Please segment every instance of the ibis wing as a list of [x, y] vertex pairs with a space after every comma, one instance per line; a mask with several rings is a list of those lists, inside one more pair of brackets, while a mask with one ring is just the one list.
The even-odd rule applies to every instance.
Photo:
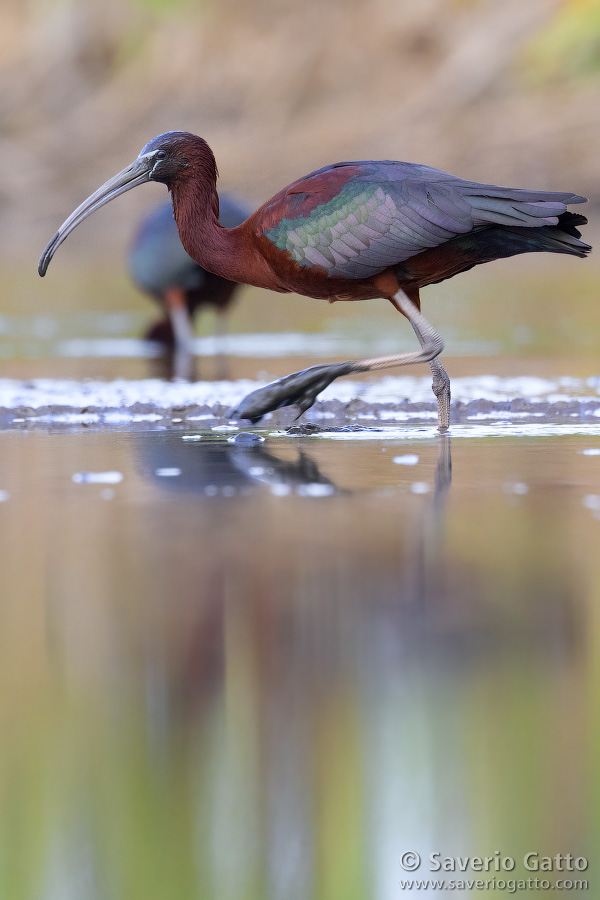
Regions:
[[438, 170], [415, 164], [383, 161], [379, 163], [344, 163], [321, 170], [295, 183], [271, 200], [261, 231], [265, 236], [302, 266], [320, 266], [333, 276], [364, 278], [474, 229], [499, 224], [537, 227], [555, 223], [568, 204], [585, 201], [577, 195], [527, 191], [465, 181]]
[[415, 183], [370, 182], [358, 179], [345, 184], [335, 197], [319, 204], [319, 195], [314, 196], [317, 203], [309, 213], [293, 217], [285, 216], [264, 234], [281, 249], [287, 250], [301, 266], [322, 266], [331, 275], [353, 278], [368, 277], [472, 228], [468, 205], [455, 203], [452, 210], [443, 195], [435, 204], [436, 189], [431, 188], [428, 202], [425, 185]]

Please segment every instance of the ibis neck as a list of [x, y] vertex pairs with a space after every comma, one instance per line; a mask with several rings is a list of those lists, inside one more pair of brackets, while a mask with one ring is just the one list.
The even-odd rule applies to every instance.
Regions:
[[243, 235], [240, 228], [227, 229], [220, 225], [218, 219], [218, 197], [214, 181], [191, 179], [173, 187], [172, 192], [175, 218], [182, 243], [186, 251], [197, 263], [210, 272], [233, 281], [246, 281], [244, 274], [244, 244]]

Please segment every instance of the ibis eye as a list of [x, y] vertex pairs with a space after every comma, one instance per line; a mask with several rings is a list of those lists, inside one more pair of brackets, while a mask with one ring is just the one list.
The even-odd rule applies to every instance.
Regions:
[[164, 160], [167, 156], [167, 151], [163, 149], [156, 151], [156, 159], [159, 160]]

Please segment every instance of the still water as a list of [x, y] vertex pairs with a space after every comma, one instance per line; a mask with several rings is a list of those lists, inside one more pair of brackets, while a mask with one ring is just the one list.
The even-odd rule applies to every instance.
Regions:
[[[429, 858], [477, 856], [515, 863], [512, 871], [440, 873], [448, 878], [587, 878], [591, 887], [572, 896], [598, 896], [600, 580], [600, 435], [519, 433], [441, 438], [426, 426], [364, 435], [298, 436], [255, 431], [264, 441], [178, 426], [156, 431], [54, 428], [3, 432], [0, 444], [0, 559], [3, 587], [0, 638], [2, 750], [0, 757], [0, 898], [20, 899], [289, 898], [324, 900], [447, 896], [447, 890], [404, 888], [403, 853], [420, 854], [419, 878], [437, 877]], [[570, 854], [590, 860], [587, 872], [528, 872], [522, 862], [527, 853], [543, 857]], [[507, 896], [507, 888], [490, 884], [483, 896]], [[467, 888], [453, 896], [482, 896]]]
[[[217, 360], [210, 322], [196, 341], [196, 385], [166, 381], [163, 361], [138, 339], [152, 312], [143, 299], [131, 313], [131, 289], [111, 271], [62, 271], [41, 287], [34, 271], [4, 282], [0, 337], [0, 900], [399, 900], [405, 898], [532, 896], [536, 890], [593, 898], [600, 896], [600, 665], [600, 402], [597, 273], [588, 266], [575, 286], [571, 268], [517, 274], [511, 283], [474, 275], [438, 286], [430, 317], [446, 338], [456, 406], [450, 437], [437, 436], [430, 384], [420, 368], [398, 382], [370, 377], [360, 389], [340, 380], [330, 404], [315, 410], [315, 433], [288, 433], [292, 412], [244, 436], [224, 418], [225, 405], [240, 399], [242, 380], [276, 377], [323, 359], [414, 349], [414, 340], [387, 305], [335, 304], [245, 295], [230, 318], [229, 359]], [[334, 423], [362, 423], [359, 431], [322, 431]], [[444, 878], [444, 885], [410, 885], [411, 878]]]

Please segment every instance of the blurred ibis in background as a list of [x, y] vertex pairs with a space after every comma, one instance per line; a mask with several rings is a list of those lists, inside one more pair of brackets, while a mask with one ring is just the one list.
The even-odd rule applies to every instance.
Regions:
[[438, 357], [444, 346], [441, 338], [420, 311], [420, 289], [488, 261], [534, 251], [546, 251], [584, 257], [592, 247], [580, 240], [578, 226], [587, 223], [585, 217], [567, 210], [568, 205], [586, 202], [577, 194], [516, 189], [468, 181], [424, 165], [393, 161], [342, 162], [322, 168], [283, 188], [240, 225], [229, 230], [220, 226], [216, 161], [204, 139], [186, 132], [169, 132], [152, 139], [133, 162], [92, 194], [66, 219], [43, 252], [38, 269], [42, 277], [59, 245], [84, 218], [123, 192], [148, 181], [163, 182], [171, 192], [175, 219], [184, 248], [201, 267], [223, 278], [281, 292], [291, 292], [332, 301], [386, 298], [411, 322], [421, 349], [392, 356], [310, 367], [250, 393], [230, 415], [257, 421], [267, 412], [296, 402], [303, 413], [327, 385], [341, 375], [427, 361], [433, 373], [433, 389], [438, 401], [439, 430], [448, 429], [450, 410], [450, 380]]
[[[174, 218], [172, 202], [168, 201], [155, 208], [142, 220], [132, 242], [128, 255], [128, 270], [132, 280], [139, 289], [154, 298], [163, 308], [165, 316], [153, 324], [145, 337], [185, 351], [190, 349], [194, 314], [199, 308], [211, 306], [217, 310], [217, 329], [219, 334], [223, 334], [225, 314], [233, 301], [238, 284], [204, 269], [187, 254], [182, 245]], [[219, 223], [228, 228], [241, 224], [251, 213], [240, 202], [226, 195], [220, 195]]]

